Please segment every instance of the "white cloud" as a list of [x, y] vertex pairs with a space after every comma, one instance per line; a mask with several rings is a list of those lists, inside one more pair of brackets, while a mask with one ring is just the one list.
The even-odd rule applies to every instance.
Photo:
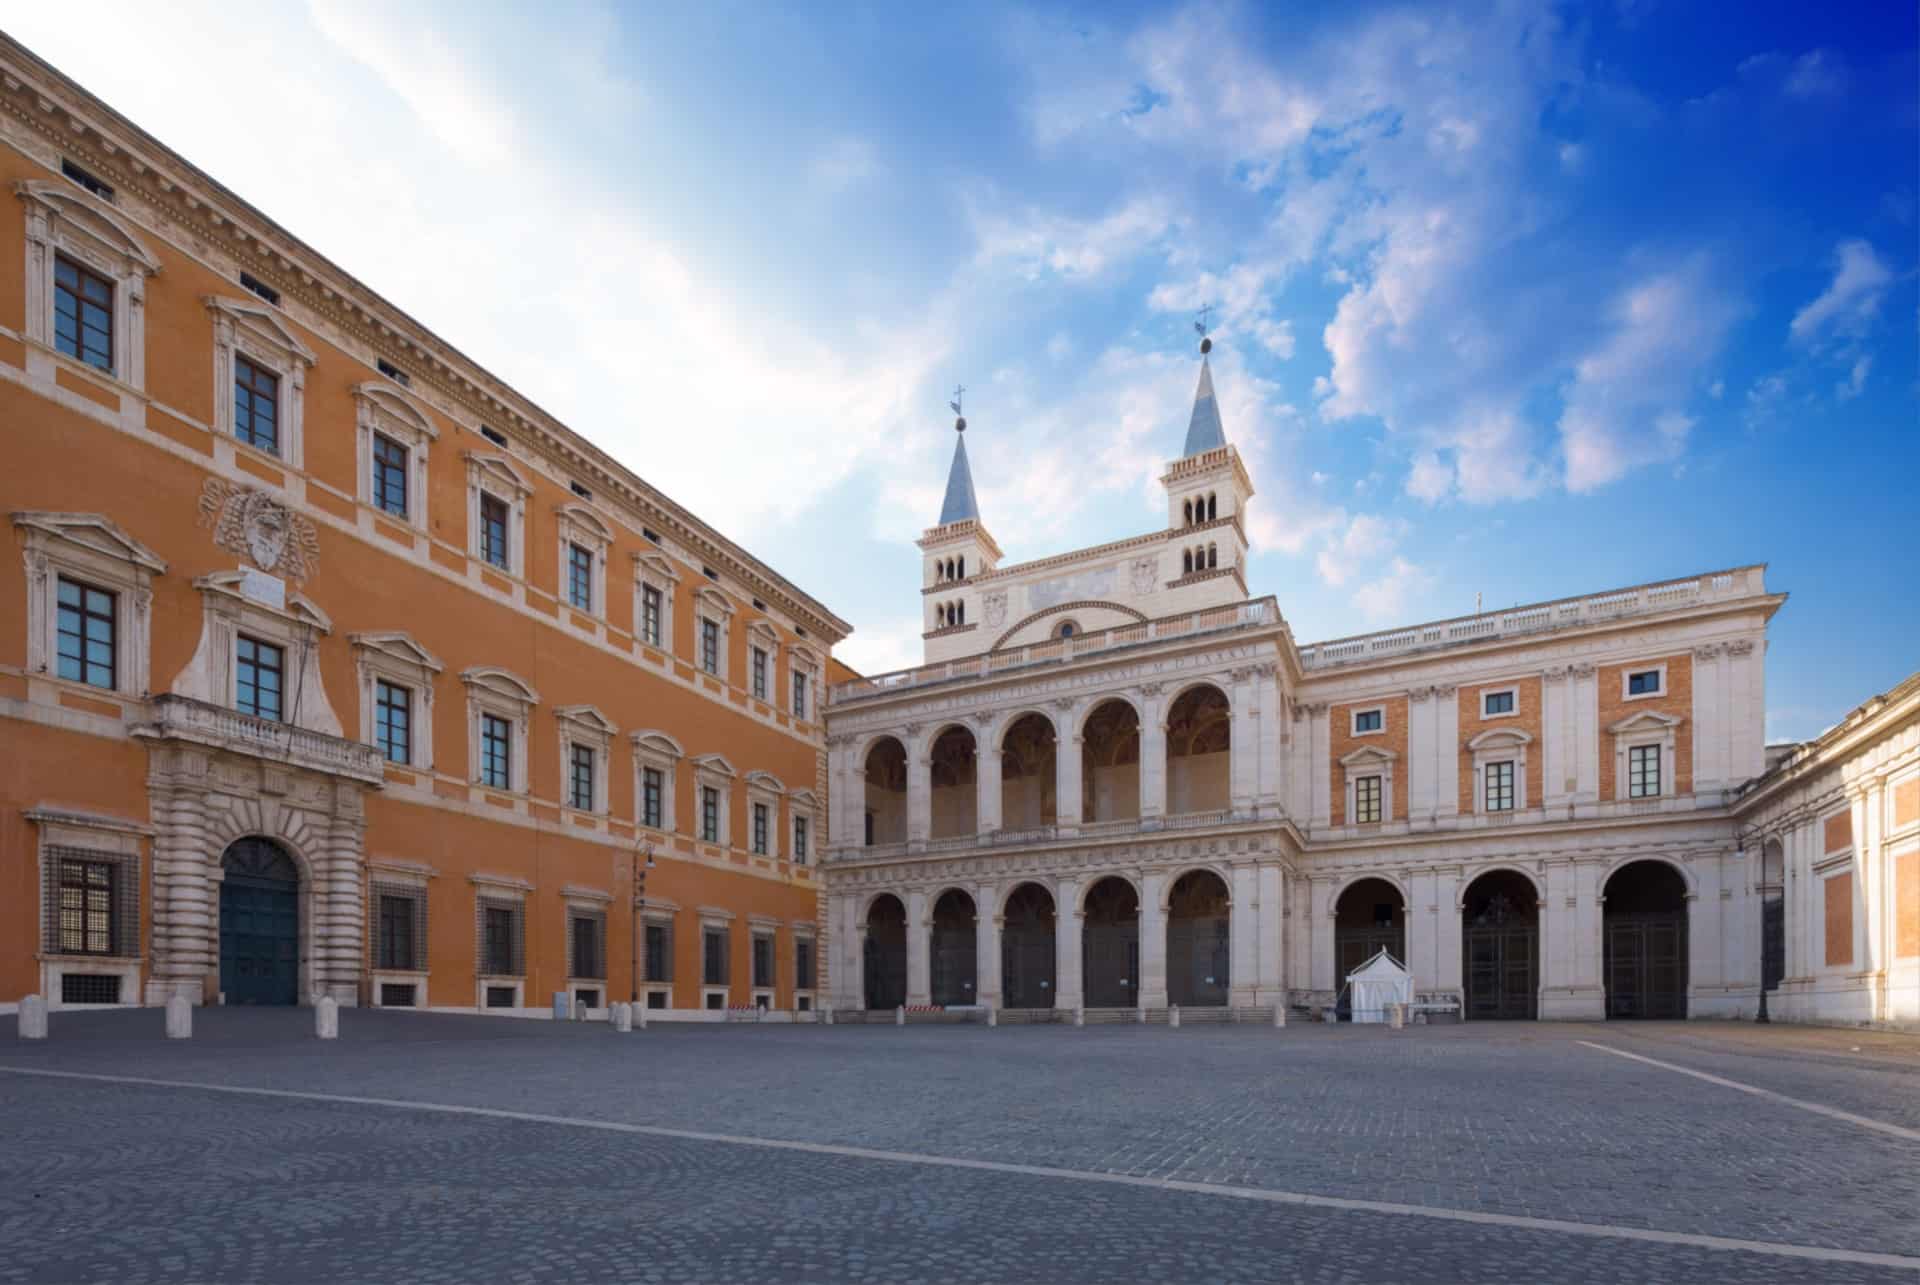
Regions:
[[1365, 572], [1395, 547], [1404, 530], [1404, 524], [1395, 520], [1364, 513], [1353, 516], [1345, 530], [1331, 539], [1316, 557], [1316, 566], [1322, 579], [1329, 585], [1340, 586], [1356, 574]]
[[1835, 274], [1827, 289], [1801, 309], [1790, 322], [1789, 332], [1793, 341], [1808, 344], [1828, 332], [1844, 335], [1862, 334], [1877, 315], [1881, 299], [1894, 277], [1890, 269], [1881, 261], [1871, 245], [1863, 239], [1849, 239], [1835, 247]]
[[1429, 451], [1415, 455], [1405, 488], [1408, 495], [1431, 504], [1445, 498], [1452, 492], [1455, 476], [1454, 468], [1435, 452]]
[[854, 138], [842, 138], [829, 143], [816, 154], [809, 166], [809, 181], [814, 190], [825, 195], [836, 195], [875, 176], [881, 169], [875, 148], [865, 140]]
[[1366, 619], [1376, 624], [1407, 620], [1413, 613], [1414, 604], [1432, 584], [1432, 575], [1402, 557], [1394, 556], [1384, 575], [1363, 584], [1354, 590], [1353, 601]]
[[1847, 72], [1841, 56], [1831, 50], [1815, 49], [1795, 59], [1783, 85], [1784, 91], [1790, 96], [1802, 98], [1833, 96], [1844, 92], [1847, 81]]
[[1134, 198], [1096, 219], [1080, 219], [1031, 209], [1009, 214], [985, 209], [985, 201], [976, 201], [973, 216], [977, 244], [976, 265], [1006, 263], [1031, 280], [1050, 274], [1070, 281], [1096, 278], [1118, 263], [1127, 262], [1174, 231], [1181, 221], [1172, 213], [1170, 203], [1158, 195]]
[[922, 620], [917, 617], [900, 617], [877, 624], [862, 624], [856, 633], [835, 648], [835, 656], [864, 676], [873, 676], [919, 666], [923, 661]]
[[1847, 378], [1836, 386], [1836, 395], [1839, 400], [1846, 401], [1858, 397], [1864, 390], [1873, 360], [1872, 355], [1863, 355], [1854, 362]]

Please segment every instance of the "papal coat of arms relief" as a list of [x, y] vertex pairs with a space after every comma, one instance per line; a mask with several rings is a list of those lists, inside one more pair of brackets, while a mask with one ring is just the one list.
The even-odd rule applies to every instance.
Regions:
[[302, 583], [314, 572], [318, 558], [317, 533], [313, 523], [264, 491], [240, 486], [216, 477], [206, 480], [199, 502], [200, 525], [212, 528], [214, 541], [219, 546], [252, 561], [260, 570]]
[[989, 627], [996, 627], [1004, 624], [1007, 612], [1007, 593], [1003, 590], [988, 593], [984, 597], [983, 602], [985, 622]]
[[1133, 591], [1137, 597], [1153, 593], [1158, 577], [1158, 564], [1156, 559], [1149, 557], [1134, 560], [1131, 565], [1131, 583]]

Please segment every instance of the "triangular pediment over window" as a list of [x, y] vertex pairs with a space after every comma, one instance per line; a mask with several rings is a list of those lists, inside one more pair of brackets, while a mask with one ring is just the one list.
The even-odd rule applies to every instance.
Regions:
[[209, 310], [225, 314], [237, 324], [256, 333], [272, 344], [297, 357], [312, 367], [318, 358], [281, 319], [273, 308], [252, 301], [216, 296], [207, 296], [204, 301]]
[[440, 673], [444, 666], [434, 655], [403, 632], [391, 631], [353, 634], [350, 639], [354, 646], [379, 653], [391, 659], [423, 668], [434, 673]]
[[1530, 734], [1517, 728], [1498, 728], [1482, 732], [1470, 739], [1466, 744], [1468, 749], [1474, 751], [1490, 748], [1515, 747], [1527, 745], [1534, 739]]
[[738, 773], [731, 763], [722, 754], [714, 753], [698, 757], [693, 760], [696, 766], [704, 770], [727, 777], [736, 777]]
[[1357, 749], [1341, 757], [1340, 761], [1343, 766], [1349, 768], [1388, 764], [1396, 760], [1398, 756], [1395, 752], [1376, 746], [1369, 745]]
[[66, 541], [115, 559], [134, 563], [156, 574], [166, 573], [166, 562], [102, 514], [42, 511], [18, 511], [10, 515], [15, 525]]
[[666, 581], [677, 582], [680, 577], [670, 560], [660, 554], [648, 553], [635, 553], [636, 574], [645, 575], [650, 574]]
[[353, 390], [355, 396], [369, 404], [376, 411], [386, 415], [431, 440], [437, 440], [439, 435], [431, 420], [399, 391], [384, 383], [369, 381], [356, 385]]
[[539, 704], [537, 692], [511, 672], [495, 667], [473, 667], [462, 672], [462, 681], [469, 686], [512, 701], [528, 704]]
[[14, 191], [24, 199], [36, 203], [71, 226], [135, 263], [149, 276], [159, 272], [162, 265], [131, 228], [117, 217], [64, 184], [41, 180], [17, 182]]
[[763, 770], [756, 770], [747, 775], [748, 785], [776, 794], [785, 794], [785, 786], [778, 778]]
[[605, 736], [617, 735], [618, 728], [598, 708], [590, 704], [578, 704], [556, 708], [555, 713], [557, 718], [600, 733]]
[[1681, 718], [1656, 711], [1644, 710], [1635, 713], [1611, 725], [1607, 730], [1614, 735], [1639, 731], [1660, 732], [1677, 728], [1682, 722]]

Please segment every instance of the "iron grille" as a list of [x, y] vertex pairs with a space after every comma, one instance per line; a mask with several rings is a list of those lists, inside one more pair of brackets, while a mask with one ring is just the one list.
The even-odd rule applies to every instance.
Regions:
[[670, 922], [650, 922], [645, 925], [645, 954], [644, 958], [645, 978], [648, 982], [670, 982], [672, 978], [672, 926]]
[[481, 898], [478, 903], [476, 922], [476, 958], [481, 976], [524, 976], [525, 909], [521, 902]]
[[375, 917], [373, 939], [373, 967], [385, 971], [425, 971], [427, 954], [427, 908], [423, 890], [416, 885], [381, 882], [372, 884], [372, 903]]
[[[126, 958], [139, 956], [139, 859], [131, 854], [48, 845], [43, 858], [43, 949], [49, 954], [86, 954]], [[77, 898], [69, 896], [64, 900], [78, 905], [63, 905], [62, 868], [66, 865], [106, 866], [109, 887], [94, 888]], [[90, 918], [97, 928], [102, 914], [105, 918], [104, 932], [87, 933]], [[87, 949], [88, 936], [106, 949]], [[63, 921], [69, 930], [63, 934]]]
[[664, 992], [655, 991], [647, 994], [646, 1006], [650, 1009], [666, 1009], [668, 1005], [668, 997]]
[[486, 1008], [515, 1008], [516, 991], [512, 986], [490, 986], [485, 989]]
[[708, 928], [703, 934], [703, 982], [708, 985], [726, 985], [728, 981], [728, 930]]
[[412, 983], [402, 983], [386, 982], [381, 985], [381, 1007], [415, 1007], [416, 986]]
[[606, 932], [606, 917], [604, 912], [571, 912], [568, 917], [567, 946], [570, 976], [577, 978], [605, 979], [607, 975], [605, 946]]
[[63, 973], [61, 1003], [69, 1005], [94, 1004], [116, 1004], [120, 1002], [121, 977], [116, 974], [95, 974]]
[[757, 988], [768, 988], [775, 985], [773, 960], [774, 956], [774, 940], [771, 936], [757, 934], [752, 937], [752, 985]]
[[584, 1009], [593, 1009], [601, 1007], [600, 996], [600, 990], [596, 988], [580, 988], [575, 991], [576, 1002]]

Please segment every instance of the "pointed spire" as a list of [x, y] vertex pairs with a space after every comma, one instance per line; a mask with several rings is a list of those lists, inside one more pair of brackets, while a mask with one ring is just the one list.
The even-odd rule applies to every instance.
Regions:
[[1204, 354], [1210, 343], [1203, 343], [1203, 361], [1182, 457], [1191, 457], [1227, 445], [1212, 380], [1209, 360]]
[[[979, 512], [964, 442], [966, 423], [964, 417], [958, 417], [955, 424], [957, 439], [939, 522], [941, 526], [969, 519], [979, 520]], [[954, 408], [958, 415], [959, 407], [957, 399]]]

